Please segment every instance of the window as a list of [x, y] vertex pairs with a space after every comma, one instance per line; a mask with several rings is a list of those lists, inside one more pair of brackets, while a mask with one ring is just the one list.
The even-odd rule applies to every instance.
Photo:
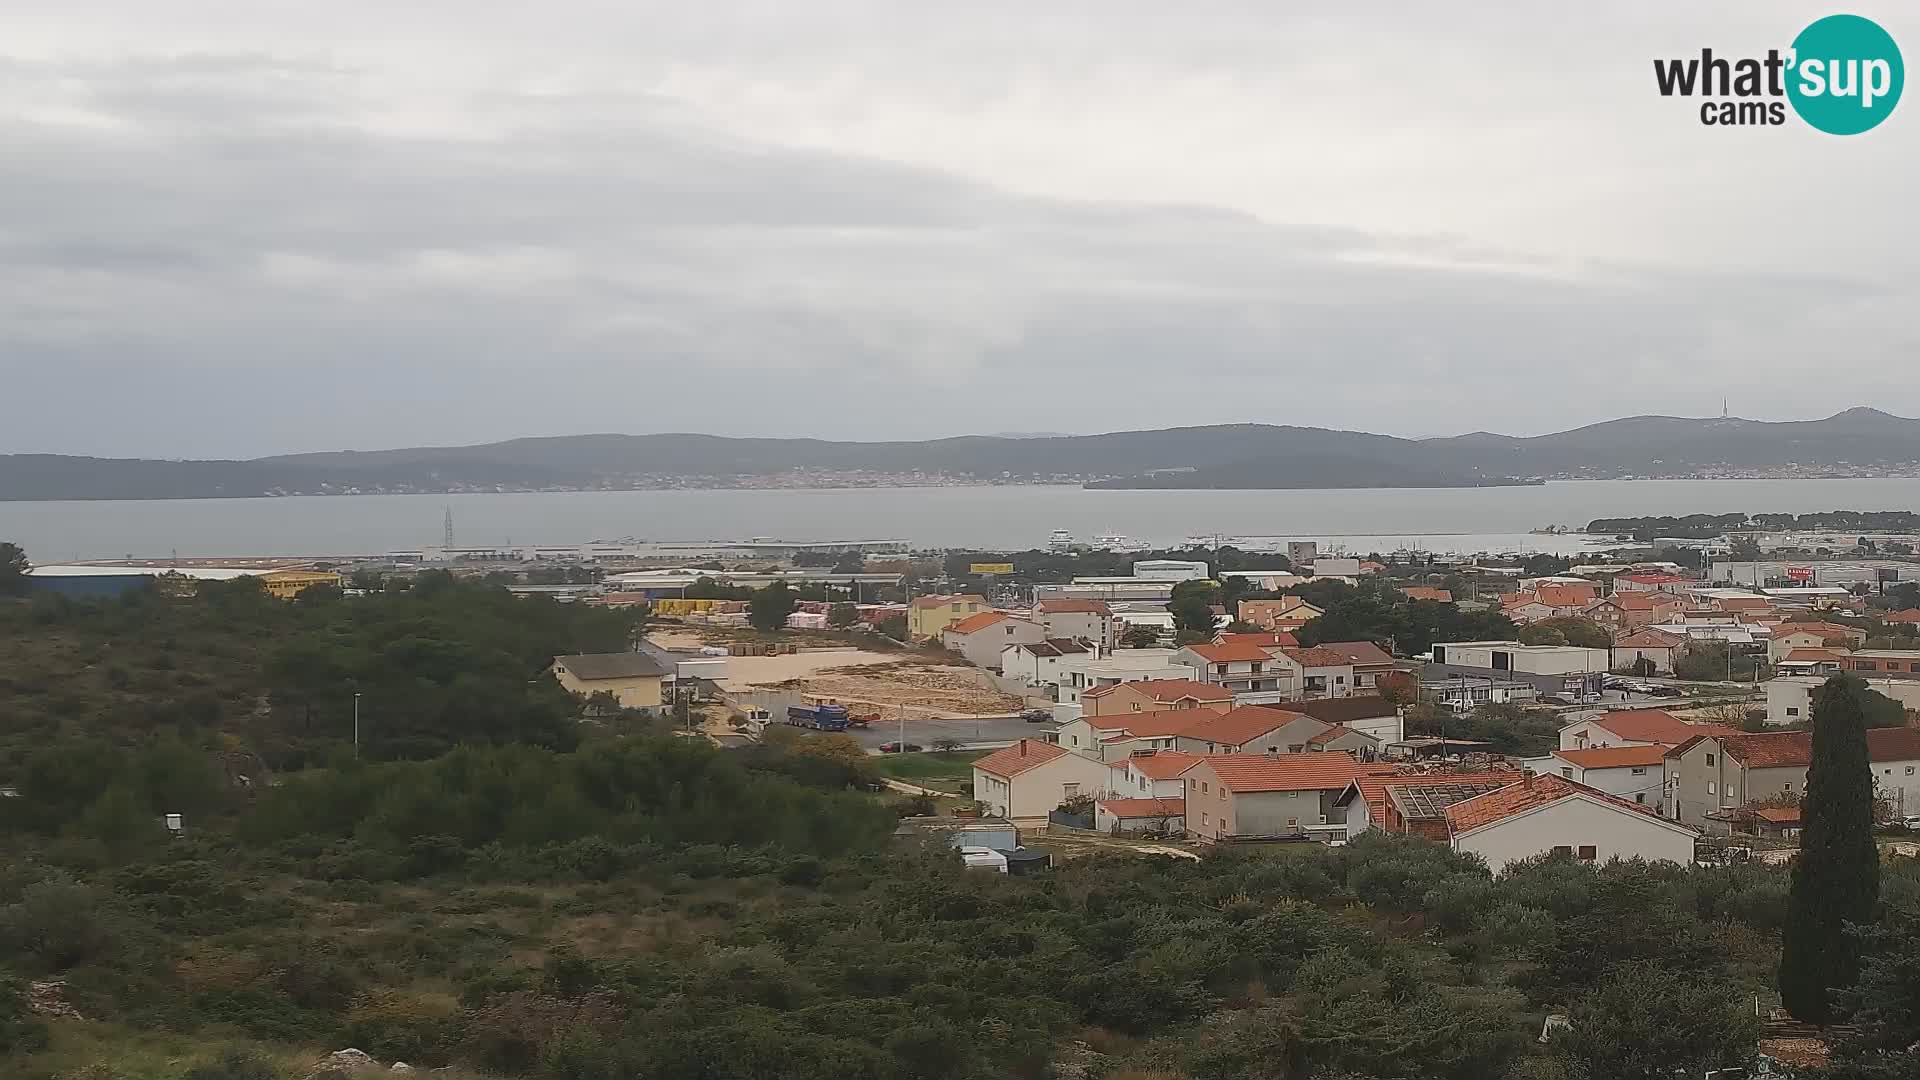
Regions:
[[1552, 854], [1557, 855], [1572, 855], [1572, 848], [1568, 845], [1557, 845], [1552, 848]]
[[1132, 704], [1132, 711], [1137, 712], [1142, 712], [1142, 705], [1137, 702]]
[[1877, 670], [1877, 666], [1875, 662], [1870, 660], [1856, 660], [1854, 666], [1856, 670], [1867, 671], [1872, 671]]
[[1710, 753], [1705, 756], [1705, 765], [1712, 768], [1716, 764], [1715, 755]]
[[1220, 801], [1225, 801], [1227, 797], [1227, 791], [1224, 787], [1218, 791], [1218, 797]]
[[1572, 767], [1563, 767], [1558, 770], [1562, 776], [1566, 778], [1571, 779], [1573, 775]]
[[1788, 707], [1785, 711], [1787, 716], [1796, 716], [1800, 715], [1800, 709], [1797, 707]]
[[1916, 767], [1911, 765], [1905, 767], [1905, 775], [1911, 776], [1915, 775]]
[[1644, 791], [1641, 793], [1636, 793], [1635, 798], [1636, 803], [1644, 805], [1646, 800]]
[[1636, 776], [1645, 775], [1646, 771], [1646, 767], [1635, 767], [1630, 769], [1630, 775]]
[[1079, 783], [1067, 783], [1063, 785], [1063, 797], [1070, 799], [1078, 796], [1080, 787]]
[[1592, 862], [1597, 860], [1597, 848], [1593, 845], [1583, 845], [1579, 847], [1578, 855], [1578, 859], [1583, 862]]
[[1200, 784], [1201, 791], [1204, 793], [1210, 790], [1207, 782], [1203, 781]]
[[1202, 812], [1201, 817], [1201, 824], [1204, 826], [1209, 824], [1209, 817], [1206, 812]]
[[1716, 787], [1714, 781], [1708, 781], [1706, 784], [1706, 793], [1710, 795], [1716, 794]]
[[1784, 783], [1783, 790], [1790, 793], [1793, 789], [1793, 783], [1789, 781]]

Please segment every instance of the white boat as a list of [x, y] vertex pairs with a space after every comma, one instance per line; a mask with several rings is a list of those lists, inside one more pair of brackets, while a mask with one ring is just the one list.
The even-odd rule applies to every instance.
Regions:
[[1116, 553], [1138, 553], [1152, 550], [1151, 545], [1122, 534], [1105, 534], [1094, 537], [1090, 542], [1091, 548]]
[[1059, 552], [1065, 552], [1071, 550], [1074, 542], [1071, 532], [1064, 529], [1056, 529], [1050, 534], [1047, 545], [1048, 551]]

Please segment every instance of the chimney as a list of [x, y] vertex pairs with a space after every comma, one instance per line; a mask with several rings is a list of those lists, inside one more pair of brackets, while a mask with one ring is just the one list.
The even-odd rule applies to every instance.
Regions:
[[1023, 757], [1027, 756], [1027, 739], [1021, 739], [1019, 743], [1020, 755]]

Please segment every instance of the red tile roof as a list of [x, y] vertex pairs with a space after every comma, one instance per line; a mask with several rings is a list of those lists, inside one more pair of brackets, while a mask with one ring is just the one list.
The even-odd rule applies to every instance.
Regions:
[[1759, 807], [1753, 808], [1754, 815], [1771, 823], [1785, 825], [1798, 825], [1801, 820], [1801, 807]]
[[1705, 725], [1691, 725], [1664, 710], [1656, 709], [1616, 710], [1591, 718], [1592, 722], [1621, 738], [1638, 742], [1659, 743], [1670, 746], [1677, 745], [1697, 735], [1731, 732], [1730, 728]]
[[1317, 745], [1322, 746], [1351, 734], [1355, 734], [1354, 730], [1341, 725], [1334, 725], [1308, 739], [1309, 745]]
[[1067, 755], [1071, 752], [1054, 744], [1026, 739], [1022, 739], [1014, 745], [1003, 748], [975, 761], [972, 767], [999, 777], [1010, 778]]
[[1248, 662], [1252, 661], [1263, 662], [1273, 659], [1265, 649], [1250, 643], [1235, 643], [1222, 645], [1204, 644], [1187, 645], [1185, 649], [1210, 663]]
[[1651, 807], [1631, 802], [1554, 774], [1529, 775], [1518, 782], [1449, 806], [1446, 813], [1452, 831], [1458, 835], [1573, 796], [1584, 796], [1626, 811], [1664, 822]]
[[1824, 638], [1833, 637], [1853, 638], [1865, 636], [1865, 631], [1860, 629], [1843, 625], [1824, 622], [1781, 622], [1777, 628], [1781, 636], [1790, 633], [1812, 633], [1820, 635]]
[[1189, 776], [1202, 769], [1211, 770], [1218, 778], [1221, 785], [1238, 794], [1263, 792], [1343, 789], [1355, 779], [1357, 769], [1353, 758], [1344, 751], [1267, 755], [1243, 754], [1206, 757], [1188, 770]]
[[1553, 755], [1585, 769], [1604, 769], [1608, 768], [1657, 766], [1662, 764], [1667, 748], [1658, 744], [1644, 746], [1610, 747], [1554, 751]]
[[1035, 612], [1044, 614], [1085, 613], [1111, 616], [1111, 610], [1105, 602], [1097, 600], [1060, 598], [1043, 600], [1036, 605]]
[[1693, 579], [1675, 575], [1656, 573], [1638, 573], [1640, 574], [1624, 575], [1616, 580], [1626, 580], [1641, 584], [1673, 584], [1692, 583]]
[[1417, 601], [1427, 600], [1448, 603], [1454, 601], [1450, 590], [1423, 586], [1406, 586], [1398, 590], [1410, 600]]
[[1303, 714], [1330, 724], [1348, 724], [1361, 720], [1394, 717], [1397, 712], [1396, 707], [1378, 695], [1355, 695], [1346, 697], [1316, 699], [1262, 707]]
[[1561, 608], [1583, 607], [1597, 599], [1597, 589], [1591, 585], [1540, 585], [1535, 588], [1534, 595], [1542, 603], [1552, 607]]
[[1920, 624], [1920, 609], [1906, 609], [1887, 613], [1884, 617], [1884, 622], [1899, 624]]
[[1222, 716], [1216, 709], [1192, 708], [1090, 716], [1082, 716], [1089, 726], [1098, 731], [1123, 731], [1139, 738], [1161, 738], [1184, 735], [1198, 723]]
[[1332, 667], [1347, 666], [1350, 662], [1346, 654], [1337, 649], [1326, 646], [1318, 646], [1310, 648], [1281, 650], [1288, 656], [1304, 667]]
[[1210, 713], [1179, 733], [1184, 737], [1203, 740], [1226, 746], [1241, 746], [1260, 736], [1305, 717], [1268, 707], [1243, 706], [1224, 713]]
[[1170, 750], [1154, 750], [1135, 753], [1124, 761], [1114, 763], [1115, 767], [1123, 766], [1131, 769], [1152, 780], [1164, 780], [1176, 778], [1201, 759], [1202, 755]]
[[964, 635], [977, 632], [1009, 619], [1006, 614], [998, 612], [982, 612], [960, 620], [946, 627], [945, 632]]
[[[1812, 732], [1794, 731], [1719, 736], [1719, 741], [1727, 755], [1753, 768], [1804, 767], [1810, 763]], [[1899, 727], [1871, 729], [1866, 732], [1869, 760], [1877, 763], [1888, 762], [1920, 761], [1920, 728]], [[1675, 756], [1688, 747], [1675, 747], [1668, 756]]]
[[1231, 701], [1232, 692], [1219, 686], [1186, 679], [1164, 679], [1160, 680], [1145, 680], [1099, 687], [1089, 690], [1082, 694], [1083, 698], [1102, 696], [1122, 686], [1126, 686], [1144, 694], [1156, 702], [1168, 702], [1190, 697], [1200, 701]]
[[1097, 805], [1116, 817], [1123, 819], [1176, 818], [1185, 816], [1185, 801], [1181, 798], [1118, 798], [1098, 800]]
[[1344, 657], [1345, 661], [1357, 665], [1389, 665], [1393, 663], [1393, 657], [1372, 641], [1335, 641], [1321, 643], [1315, 648], [1337, 653]]
[[1831, 662], [1836, 663], [1841, 660], [1843, 653], [1823, 648], [1796, 647], [1791, 649], [1782, 658], [1782, 662]]

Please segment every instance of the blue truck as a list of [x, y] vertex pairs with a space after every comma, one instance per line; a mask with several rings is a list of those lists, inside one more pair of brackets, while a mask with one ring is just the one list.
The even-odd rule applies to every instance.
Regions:
[[793, 705], [787, 710], [787, 723], [792, 726], [822, 731], [846, 731], [850, 722], [850, 716], [845, 706], [837, 704]]

